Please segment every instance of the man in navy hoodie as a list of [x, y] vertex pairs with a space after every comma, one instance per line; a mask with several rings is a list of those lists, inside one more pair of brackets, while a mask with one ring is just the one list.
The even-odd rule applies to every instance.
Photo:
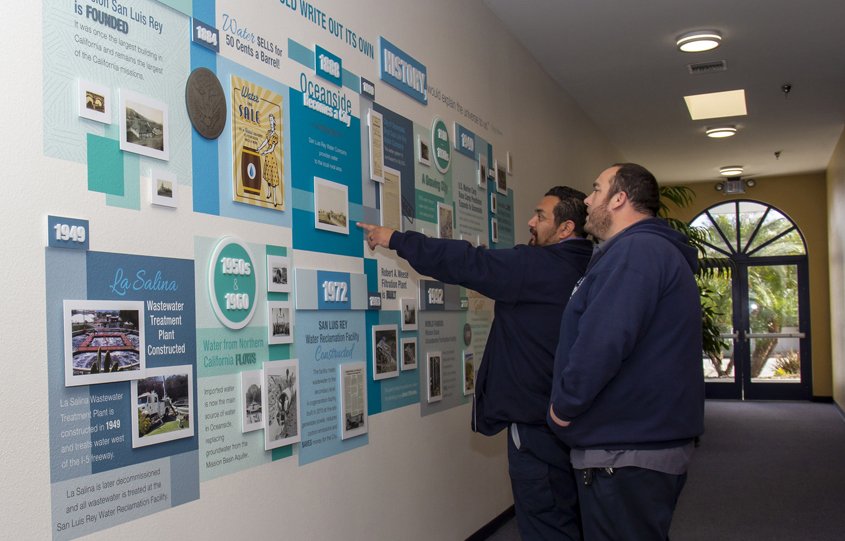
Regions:
[[685, 238], [656, 216], [659, 206], [659, 187], [652, 173], [637, 164], [617, 164], [600, 173], [586, 202], [589, 210], [585, 230], [604, 242], [597, 249], [584, 278], [575, 289], [561, 322], [549, 413], [550, 426], [571, 449], [571, 458], [578, 484], [582, 523], [586, 540], [666, 540], [677, 499], [684, 485], [695, 438], [703, 432], [704, 396], [700, 298], [694, 277], [698, 255]]
[[495, 300], [494, 317], [477, 378], [473, 412], [473, 429], [490, 437], [509, 427], [508, 456], [517, 521], [523, 540], [580, 539], [577, 508], [577, 490], [569, 461], [568, 447], [555, 437], [545, 423], [550, 394], [553, 362], [562, 312], [574, 286], [584, 273], [592, 253], [592, 243], [584, 238], [583, 226], [586, 218], [585, 194], [576, 190], [559, 186], [549, 190], [537, 206], [529, 223], [530, 246], [519, 245], [511, 249], [492, 250], [474, 247], [466, 241], [430, 238], [415, 232], [398, 232], [388, 228], [361, 223], [371, 250], [380, 245], [394, 250], [420, 273], [447, 283], [462, 285]]

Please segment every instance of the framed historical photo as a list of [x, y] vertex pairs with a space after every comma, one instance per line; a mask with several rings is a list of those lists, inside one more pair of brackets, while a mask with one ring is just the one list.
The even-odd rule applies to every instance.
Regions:
[[151, 169], [149, 173], [151, 188], [151, 203], [154, 205], [168, 207], [178, 207], [178, 195], [176, 177], [174, 174], [167, 171], [156, 169]]
[[504, 195], [507, 195], [507, 173], [504, 164], [500, 163], [497, 160], [495, 169], [496, 183], [496, 191]]
[[146, 368], [145, 320], [143, 301], [63, 300], [65, 368], [65, 386], [73, 386], [132, 380], [144, 377]]
[[427, 394], [427, 402], [431, 403], [439, 401], [443, 399], [442, 378], [442, 356], [441, 352], [428, 352], [426, 366]]
[[418, 315], [418, 303], [416, 298], [400, 298], [401, 312], [401, 331], [413, 331], [418, 330], [418, 325], [417, 321]]
[[293, 318], [293, 311], [289, 301], [268, 301], [268, 344], [288, 344], [293, 343], [293, 329], [294, 325]]
[[487, 157], [479, 156], [477, 171], [477, 182], [478, 186], [482, 187], [486, 187], [487, 184], [488, 170], [486, 158]]
[[262, 388], [262, 409], [264, 413], [265, 451], [301, 441], [300, 419], [299, 384], [299, 364], [297, 359], [270, 361], [264, 361]]
[[401, 171], [388, 167], [383, 167], [383, 174], [384, 178], [380, 188], [380, 213], [381, 225], [398, 231], [402, 231], [402, 209], [401, 186]]
[[401, 338], [401, 371], [414, 370], [417, 368], [417, 338], [413, 337]]
[[267, 255], [267, 291], [277, 293], [287, 293], [291, 292], [291, 277], [290, 260], [287, 256]]
[[438, 202], [437, 205], [437, 218], [438, 238], [445, 239], [452, 239], [454, 234], [453, 224], [454, 208], [450, 205]]
[[496, 214], [497, 212], [497, 202], [498, 198], [497, 196], [497, 192], [491, 192], [490, 195], [490, 201], [489, 210], [491, 214]]
[[244, 433], [257, 430], [263, 428], [262, 401], [262, 370], [252, 370], [240, 372], [240, 379], [241, 383], [240, 392], [242, 400], [241, 406], [242, 418], [242, 431]]
[[136, 410], [131, 413], [132, 425], [132, 447], [135, 448], [194, 436], [195, 432], [193, 382], [193, 367], [188, 365], [149, 368], [142, 379], [131, 381], [131, 404], [135, 405]]
[[475, 384], [475, 377], [474, 354], [471, 350], [463, 350], [463, 371], [462, 369], [463, 376], [463, 395], [469, 395], [474, 394]]
[[78, 115], [83, 118], [106, 124], [112, 124], [112, 96], [110, 88], [80, 78], [77, 82], [78, 104]]
[[384, 182], [384, 150], [383, 139], [384, 131], [382, 114], [377, 112], [370, 108], [367, 113], [367, 122], [369, 129], [368, 134], [370, 179], [377, 182]]
[[364, 362], [350, 362], [352, 363], [341, 364], [339, 373], [341, 406], [341, 439], [346, 439], [365, 434], [368, 430], [366, 382], [366, 367]]
[[490, 238], [492, 243], [497, 243], [499, 240], [498, 226], [498, 222], [496, 218], [492, 218], [490, 221], [491, 230], [490, 228]]
[[428, 143], [422, 137], [418, 136], [417, 139], [417, 158], [418, 162], [426, 166], [431, 166], [431, 156], [430, 147]]
[[372, 328], [372, 340], [373, 348], [372, 352], [373, 372], [373, 380], [379, 380], [395, 377], [399, 375], [399, 362], [398, 347], [399, 345], [397, 325], [393, 324], [387, 325], [374, 325]]
[[149, 97], [121, 88], [119, 104], [119, 128], [120, 148], [125, 151], [163, 160], [169, 160], [169, 131], [168, 106], [164, 103]]
[[344, 234], [349, 234], [349, 213], [348, 186], [317, 177], [314, 177], [314, 191], [315, 225], [317, 229]]

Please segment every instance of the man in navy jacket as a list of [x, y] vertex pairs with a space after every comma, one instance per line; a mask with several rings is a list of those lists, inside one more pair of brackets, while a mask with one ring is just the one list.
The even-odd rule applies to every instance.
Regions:
[[576, 288], [564, 312], [556, 356], [549, 417], [552, 428], [569, 447], [578, 485], [582, 522], [586, 540], [666, 540], [676, 502], [684, 484], [695, 438], [703, 432], [704, 397], [700, 297], [694, 277], [698, 255], [685, 238], [656, 216], [659, 206], [659, 188], [653, 175], [637, 164], [618, 164], [603, 171], [594, 183], [594, 191], [586, 200], [588, 215], [585, 230], [604, 242], [598, 248], [583, 279]]
[[492, 250], [474, 247], [466, 241], [430, 238], [415, 232], [400, 232], [387, 228], [361, 223], [371, 250], [380, 245], [394, 250], [420, 273], [444, 282], [464, 286], [495, 300], [494, 317], [477, 379], [473, 412], [473, 429], [486, 435], [494, 435], [510, 427], [508, 458], [518, 526], [524, 540], [580, 539], [577, 509], [577, 490], [569, 461], [568, 447], [555, 437], [546, 424], [554, 355], [556, 349], [561, 315], [574, 286], [584, 273], [592, 253], [592, 243], [584, 238], [583, 228], [586, 217], [583, 192], [559, 186], [549, 190], [537, 206], [529, 223], [530, 246], [519, 245], [511, 249]]

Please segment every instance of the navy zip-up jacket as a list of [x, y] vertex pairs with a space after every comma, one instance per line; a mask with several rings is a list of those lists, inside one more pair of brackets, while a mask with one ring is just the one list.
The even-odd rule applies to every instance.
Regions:
[[575, 290], [564, 313], [555, 363], [551, 402], [557, 417], [572, 422], [566, 429], [549, 422], [557, 435], [572, 448], [621, 449], [668, 448], [684, 444], [703, 432], [704, 387], [702, 369], [702, 345], [700, 295], [693, 274], [698, 264], [696, 250], [689, 245], [685, 236], [673, 230], [662, 219], [650, 218], [634, 224], [598, 248], [582, 281]]
[[446, 283], [455, 284], [477, 291], [495, 301], [494, 317], [476, 380], [473, 429], [487, 435], [496, 434], [512, 422], [540, 425], [545, 424], [551, 388], [554, 354], [556, 349], [561, 316], [574, 286], [584, 273], [592, 253], [592, 243], [584, 239], [572, 239], [548, 246], [538, 247], [519, 245], [511, 249], [491, 250], [475, 247], [466, 241], [445, 239], [434, 239], [415, 232], [394, 232], [388, 244], [418, 272]]

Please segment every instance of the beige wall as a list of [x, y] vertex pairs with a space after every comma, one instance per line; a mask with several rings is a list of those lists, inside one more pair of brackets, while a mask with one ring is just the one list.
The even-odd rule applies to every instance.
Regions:
[[[793, 176], [755, 178], [757, 185], [748, 189], [744, 195], [728, 196], [714, 190], [716, 181], [688, 185], [696, 192], [696, 198], [690, 207], [683, 209], [673, 209], [673, 216], [688, 221], [705, 209], [713, 205], [734, 199], [751, 199], [772, 205], [782, 211], [794, 221], [800, 229], [807, 243], [809, 263], [810, 301], [813, 395], [817, 397], [832, 397], [832, 374], [830, 328], [830, 285], [828, 267], [828, 250], [827, 195], [824, 172]], [[840, 189], [845, 197], [845, 175], [840, 175]]]
[[830, 298], [830, 318], [832, 333], [831, 345], [832, 385], [834, 399], [840, 408], [845, 409], [845, 333], [840, 331], [845, 323], [845, 305], [843, 301], [845, 290], [845, 266], [843, 266], [843, 254], [845, 246], [845, 133], [843, 133], [835, 150], [827, 171], [827, 214], [829, 218]]

